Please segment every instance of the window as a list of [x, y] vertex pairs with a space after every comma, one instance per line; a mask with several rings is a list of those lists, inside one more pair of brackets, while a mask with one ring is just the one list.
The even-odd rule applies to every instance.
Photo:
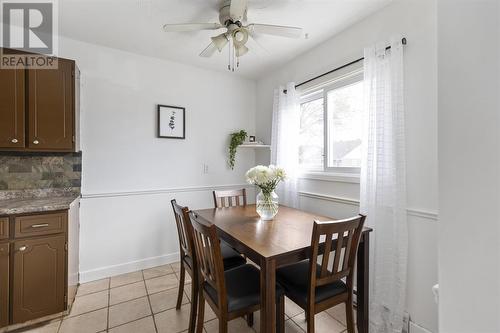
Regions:
[[324, 115], [323, 90], [302, 97], [301, 101], [300, 114], [299, 157], [299, 164], [302, 169], [311, 170], [322, 170], [324, 162]]
[[350, 173], [358, 173], [361, 165], [361, 148], [363, 133], [364, 112], [363, 107], [363, 73], [357, 72], [317, 89], [307, 91], [302, 94], [300, 112], [299, 165], [303, 171], [320, 171]]

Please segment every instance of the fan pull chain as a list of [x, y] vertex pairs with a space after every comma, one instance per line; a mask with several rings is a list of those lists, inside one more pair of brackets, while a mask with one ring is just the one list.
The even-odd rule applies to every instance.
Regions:
[[236, 68], [239, 68], [240, 62], [240, 58], [237, 54], [236, 49], [234, 45], [234, 43], [232, 39], [229, 40], [228, 55], [228, 67], [227, 65], [228, 70], [234, 72]]
[[234, 41], [233, 39], [231, 45], [232, 53], [231, 64], [232, 68], [232, 72], [234, 72], [234, 62], [235, 52], [234, 45]]
[[229, 40], [228, 55], [228, 68], [229, 72], [231, 69], [231, 65], [230, 67], [231, 61], [231, 40]]

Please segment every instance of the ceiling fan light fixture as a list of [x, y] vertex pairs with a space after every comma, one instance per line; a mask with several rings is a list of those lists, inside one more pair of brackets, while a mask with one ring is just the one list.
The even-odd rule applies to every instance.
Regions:
[[239, 31], [234, 34], [235, 41], [236, 40], [238, 42], [242, 42], [244, 39], [245, 35], [240, 31]]
[[227, 45], [228, 41], [228, 39], [225, 34], [222, 34], [211, 38], [213, 42], [217, 48], [219, 52], [221, 52], [223, 48]]
[[236, 46], [245, 45], [248, 40], [248, 33], [246, 29], [244, 28], [239, 28], [235, 30], [234, 30], [231, 35], [234, 43]]
[[235, 46], [235, 49], [236, 57], [238, 57], [238, 58], [246, 54], [249, 50], [245, 45], [238, 45], [240, 46]]

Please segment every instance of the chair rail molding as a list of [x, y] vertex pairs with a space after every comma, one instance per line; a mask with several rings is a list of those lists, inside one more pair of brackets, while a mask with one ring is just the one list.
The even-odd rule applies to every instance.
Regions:
[[252, 188], [255, 186], [245, 183], [240, 184], [232, 184], [210, 185], [196, 186], [178, 187], [158, 189], [148, 190], [139, 190], [121, 191], [111, 192], [89, 193], [82, 193], [81, 197], [84, 199], [105, 198], [110, 197], [133, 196], [164, 194], [172, 193], [193, 192], [221, 190], [243, 188]]
[[[359, 206], [360, 203], [358, 199], [347, 198], [336, 196], [322, 194], [310, 192], [303, 191], [299, 191], [299, 196], [314, 199], [327, 201], [354, 206]], [[437, 221], [438, 219], [438, 213], [434, 212], [431, 212], [419, 209], [411, 208], [407, 208], [407, 212], [409, 216], [412, 216], [430, 220]]]

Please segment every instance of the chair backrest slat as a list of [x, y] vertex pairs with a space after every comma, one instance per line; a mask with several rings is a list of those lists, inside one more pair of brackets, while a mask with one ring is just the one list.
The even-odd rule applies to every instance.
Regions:
[[226, 289], [225, 288], [223, 259], [221, 252], [220, 244], [215, 226], [200, 216], [193, 212], [189, 212], [189, 216], [193, 229], [193, 240], [199, 269], [201, 276], [200, 282], [206, 281], [209, 284], [217, 291], [218, 305], [221, 309], [227, 309]]
[[213, 195], [215, 208], [229, 207], [238, 206], [244, 206], [247, 204], [246, 195], [246, 189], [239, 190], [214, 191], [213, 190]]
[[[354, 275], [354, 265], [364, 223], [366, 216], [360, 215], [349, 219], [337, 221], [321, 222], [314, 222], [311, 246], [310, 271], [310, 286], [308, 296], [310, 305], [315, 303], [315, 287], [327, 284], [337, 281], [343, 278], [348, 278], [346, 280], [348, 287], [352, 287]], [[320, 247], [320, 238], [325, 237], [324, 247]], [[333, 262], [330, 269], [330, 264], [332, 260], [331, 252], [334, 252], [333, 257]], [[319, 262], [318, 259], [320, 255], [324, 256]]]
[[[341, 259], [342, 251], [343, 247], [344, 237], [343, 239], [344, 232], [340, 232], [335, 235], [337, 236], [336, 243], [336, 248], [334, 257], [334, 261], [331, 273], [334, 274], [338, 272], [339, 270], [339, 266]], [[342, 258], [345, 262], [346, 257]], [[332, 237], [332, 235], [329, 236]]]
[[192, 228], [191, 223], [189, 219], [189, 209], [180, 205], [179, 206], [174, 198], [171, 202], [173, 208], [174, 214], [178, 235], [181, 253], [192, 258], [194, 262], [194, 256], [192, 233]]
[[320, 277], [326, 277], [328, 273], [328, 265], [331, 251], [332, 241], [332, 237], [331, 233], [326, 235], [325, 244], [325, 249], [323, 255], [321, 267], [321, 272]]
[[[352, 242], [354, 234], [354, 232], [349, 230], [347, 243], [345, 249], [344, 258], [349, 258], [351, 250]], [[343, 263], [342, 270], [346, 270], [348, 267], [348, 260], [344, 260]]]

